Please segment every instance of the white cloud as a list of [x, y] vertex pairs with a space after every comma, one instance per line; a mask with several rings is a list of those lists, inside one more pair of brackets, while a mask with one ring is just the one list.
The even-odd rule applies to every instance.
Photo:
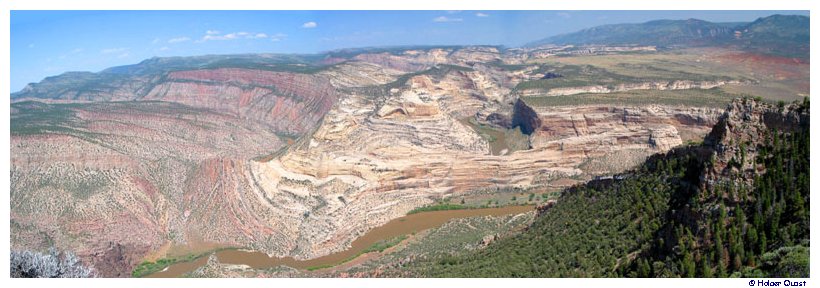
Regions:
[[216, 40], [232, 40], [237, 38], [237, 37], [236, 33], [228, 33], [230, 34], [222, 35], [205, 35], [202, 39], [203, 41]]
[[572, 17], [571, 14], [570, 14], [566, 12], [559, 12], [557, 13], [556, 14], [556, 15], [563, 18], [568, 19]]
[[158, 38], [154, 38], [152, 42], [152, 44], [158, 44], [160, 41], [160, 39]]
[[128, 48], [107, 48], [101, 50], [100, 53], [105, 54], [121, 53], [126, 51], [130, 49]]
[[206, 33], [206, 35], [213, 35], [220, 34], [220, 32], [216, 30], [208, 30], [204, 33]]
[[280, 41], [287, 37], [287, 34], [281, 33], [276, 33], [278, 34], [270, 35], [269, 38], [272, 39], [270, 40], [275, 42]]
[[229, 33], [224, 35], [213, 33], [208, 32], [215, 32], [210, 30], [201, 38], [202, 39], [195, 41], [199, 43], [207, 41], [216, 40], [226, 40], [249, 39], [263, 39], [270, 38], [274, 40], [272, 41], [277, 41], [286, 36], [286, 34], [278, 33], [274, 35], [269, 35], [265, 33], [257, 32], [248, 32], [244, 31]]
[[307, 22], [302, 25], [302, 28], [315, 28], [319, 25], [315, 22], [311, 21], [309, 22]]
[[188, 41], [192, 40], [188, 37], [176, 37], [178, 38], [173, 38], [168, 40], [167, 42], [170, 43], [179, 43]]
[[127, 52], [123, 53], [117, 56], [117, 58], [126, 58], [130, 56], [131, 55]]
[[433, 22], [460, 22], [464, 20], [461, 18], [450, 18], [445, 16], [441, 16], [433, 19]]
[[475, 16], [480, 17], [489, 17], [489, 14], [484, 13], [480, 12], [477, 12], [475, 15]]
[[160, 51], [165, 51], [170, 50], [170, 48], [166, 46], [164, 46], [158, 49]]

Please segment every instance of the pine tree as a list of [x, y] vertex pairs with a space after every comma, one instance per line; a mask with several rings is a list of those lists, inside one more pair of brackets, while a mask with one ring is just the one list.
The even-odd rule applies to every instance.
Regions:
[[703, 278], [709, 278], [713, 277], [712, 274], [711, 267], [708, 262], [707, 257], [701, 257], [700, 273]]

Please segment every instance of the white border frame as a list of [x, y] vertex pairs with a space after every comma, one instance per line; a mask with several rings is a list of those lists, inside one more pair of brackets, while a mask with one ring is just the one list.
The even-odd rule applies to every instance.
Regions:
[[[672, 1], [650, 0], [630, 0], [608, 1], [604, 0], [558, 1], [513, 0], [489, 1], [449, 0], [381, 1], [369, 0], [329, 1], [310, 0], [287, 1], [263, 3], [259, 0], [233, 0], [220, 2], [201, 0], [6, 0], [0, 2], [4, 19], [0, 24], [1, 39], [6, 42], [0, 48], [5, 56], [0, 61], [3, 66], [1, 84], [4, 95], [10, 95], [10, 10], [814, 10], [820, 1], [802, 0], [684, 0]], [[406, 287], [418, 288], [432, 286], [455, 287], [487, 287], [514, 286], [543, 287], [547, 285], [572, 286], [601, 286], [628, 287], [632, 286], [697, 287], [704, 286], [749, 287], [749, 279], [540, 279], [48, 279], [9, 279], [9, 252], [0, 252], [0, 272], [6, 287], [159, 287], [186, 285], [205, 287], [220, 287], [224, 286], [261, 287], [293, 286], [312, 287]], [[9, 190], [3, 189], [6, 193], [0, 206], [3, 223], [9, 223]], [[6, 147], [10, 147], [9, 117], [1, 119], [5, 132], [0, 135]], [[811, 21], [811, 52], [817, 51], [817, 21]], [[10, 97], [2, 97], [0, 108], [2, 115], [10, 115]], [[818, 263], [816, 253], [811, 255], [811, 275], [819, 278]], [[2, 149], [3, 167], [9, 172], [10, 150]], [[0, 187], [10, 187], [9, 173], [1, 173]], [[817, 170], [810, 177], [816, 180], [811, 184], [811, 192], [820, 189]], [[10, 239], [8, 224], [0, 224], [3, 239]], [[820, 141], [812, 140], [812, 151], [820, 150]], [[810, 231], [812, 239], [818, 239], [818, 227]], [[3, 251], [9, 251], [10, 242], [3, 240]], [[812, 223], [817, 223], [817, 215], [820, 211], [816, 211], [810, 218]], [[800, 279], [808, 281], [808, 286], [817, 285], [810, 279]], [[812, 125], [812, 134], [817, 135], [817, 127]], [[816, 69], [811, 67], [811, 75], [817, 75]], [[767, 279], [771, 281], [782, 281], [785, 279]], [[812, 85], [811, 93], [818, 89]]]

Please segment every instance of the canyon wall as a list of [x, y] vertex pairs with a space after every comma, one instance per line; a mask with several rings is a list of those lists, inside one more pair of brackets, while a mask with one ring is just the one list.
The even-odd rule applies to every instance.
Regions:
[[[309, 73], [230, 68], [175, 70], [153, 75], [134, 75], [91, 87], [73, 82], [106, 75], [61, 76], [16, 94], [12, 110], [11, 173], [12, 247], [37, 250], [51, 245], [75, 252], [107, 276], [127, 276], [136, 263], [187, 251], [199, 251], [221, 247], [242, 247], [280, 256], [308, 259], [343, 250], [357, 237], [412, 210], [448, 197], [515, 191], [547, 192], [630, 168], [650, 155], [690, 141], [701, 141], [722, 111], [715, 109], [672, 106], [591, 105], [567, 107], [536, 107], [512, 93], [517, 84], [531, 77], [520, 70], [503, 68], [493, 61], [504, 56], [493, 47], [409, 50], [398, 53], [365, 53]], [[520, 128], [526, 149], [494, 154], [493, 145], [505, 140], [486, 136], [488, 130], [503, 135]], [[68, 104], [23, 102], [27, 99]]]
[[640, 90], [672, 90], [695, 89], [709, 89], [730, 84], [740, 84], [745, 83], [737, 80], [719, 81], [703, 81], [681, 80], [675, 80], [673, 81], [661, 81], [637, 83], [625, 83], [610, 85], [599, 85], [568, 87], [562, 87], [547, 89], [530, 89], [520, 91], [520, 97], [539, 96], [562, 96], [582, 94], [600, 94]]

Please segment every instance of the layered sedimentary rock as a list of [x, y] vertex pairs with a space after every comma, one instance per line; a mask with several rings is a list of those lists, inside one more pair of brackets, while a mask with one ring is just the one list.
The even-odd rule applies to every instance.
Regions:
[[[11, 222], [13, 247], [29, 249], [56, 246], [63, 250], [75, 251], [84, 261], [93, 265], [103, 277], [128, 277], [135, 265], [142, 261], [146, 254], [169, 242], [186, 243], [196, 239], [198, 233], [186, 233], [188, 226], [208, 218], [189, 218], [193, 207], [207, 207], [215, 215], [229, 215], [228, 207], [207, 206], [219, 198], [214, 193], [210, 199], [192, 199], [185, 194], [193, 187], [200, 187], [211, 193], [234, 189], [227, 183], [212, 175], [197, 172], [209, 168], [214, 159], [248, 159], [269, 153], [281, 147], [283, 142], [265, 126], [230, 115], [173, 103], [153, 102], [122, 102], [120, 103], [56, 104], [50, 114], [67, 114], [66, 121], [47, 121], [19, 126], [17, 118], [36, 113], [49, 106], [32, 103], [17, 103], [12, 114], [11, 163]], [[216, 180], [217, 185], [206, 187], [193, 184]], [[47, 132], [28, 134], [34, 129], [41, 129]]]
[[221, 69], [178, 71], [168, 73], [167, 80], [156, 86], [142, 98], [146, 100], [160, 100], [181, 103], [197, 107], [201, 107], [230, 112], [267, 123], [278, 131], [301, 133], [311, 128], [333, 104], [338, 96], [337, 92], [327, 79], [305, 74], [277, 72], [230, 68]]
[[354, 87], [364, 87], [376, 85], [383, 85], [395, 81], [398, 77], [405, 73], [398, 70], [388, 68], [364, 62], [347, 62], [342, 64], [336, 65], [324, 71], [317, 73], [328, 79], [333, 86], [345, 88]]
[[703, 142], [715, 150], [712, 165], [704, 171], [703, 176], [705, 184], [710, 189], [726, 182], [736, 185], [740, 183], [747, 185], [752, 185], [757, 174], [765, 169], [763, 163], [758, 163], [760, 148], [759, 144], [769, 137], [773, 137], [772, 132], [790, 133], [808, 126], [810, 119], [808, 109], [800, 108], [795, 103], [782, 107], [776, 108], [764, 103], [750, 99], [734, 100], [724, 112], [720, 120]]
[[[115, 74], [81, 74], [76, 78], [82, 78], [93, 83], [93, 85], [76, 79], [77, 84], [66, 84], [73, 74], [58, 76], [53, 80], [27, 88], [16, 95], [17, 100], [39, 99], [46, 98], [56, 102], [64, 102], [68, 100], [99, 101], [161, 101], [172, 102], [229, 113], [270, 125], [270, 129], [286, 133], [301, 134], [311, 129], [333, 104], [339, 96], [335, 88], [326, 77], [308, 74], [235, 68], [184, 70], [138, 76], [130, 76]], [[60, 87], [57, 91], [50, 87]], [[109, 77], [113, 82], [107, 83]]]
[[393, 52], [371, 53], [365, 53], [357, 55], [351, 59], [374, 64], [384, 67], [409, 72], [416, 71], [420, 71], [438, 64], [446, 64], [467, 65], [477, 63], [484, 63], [503, 60], [504, 56], [496, 47], [479, 47], [447, 48], [413, 49]]
[[[302, 73], [238, 68], [180, 69], [157, 74], [130, 76], [93, 89], [65, 88], [65, 76], [14, 95], [17, 101], [34, 98], [66, 102], [67, 114], [42, 113], [43, 107], [14, 104], [12, 114], [12, 151], [12, 246], [38, 249], [51, 244], [75, 252], [108, 276], [125, 276], [138, 261], [164, 256], [169, 247], [243, 247], [300, 259], [313, 258], [345, 249], [356, 237], [411, 210], [446, 197], [495, 192], [502, 189], [557, 189], [600, 175], [621, 171], [643, 160], [648, 155], [702, 137], [716, 121], [719, 110], [666, 106], [624, 106], [534, 107], [519, 99], [514, 87], [535, 73], [532, 67], [506, 70], [493, 62], [510, 58], [491, 46], [465, 49], [448, 48], [360, 54], [347, 59], [326, 59], [332, 66]], [[521, 129], [524, 149], [507, 153], [494, 153], [493, 140], [478, 129], [501, 131]], [[44, 127], [17, 125], [43, 115], [66, 115], [57, 122], [45, 117]], [[279, 138], [283, 134], [301, 134], [287, 149]], [[77, 104], [82, 100], [108, 101], [131, 100], [137, 101]], [[103, 77], [83, 74], [77, 77]]]
[[298, 258], [310, 258], [341, 250], [363, 232], [404, 214], [413, 208], [443, 197], [464, 195], [483, 189], [523, 188], [570, 185], [579, 179], [626, 169], [653, 153], [665, 151], [682, 143], [678, 130], [691, 130], [693, 134], [703, 135], [717, 120], [720, 110], [661, 106], [627, 107], [533, 108], [522, 102], [518, 104], [532, 113], [519, 117], [522, 123], [531, 121], [531, 149], [500, 156], [491, 155], [486, 139], [479, 137], [471, 128], [456, 120], [461, 109], [449, 109], [458, 93], [446, 93], [454, 83], [444, 79], [455, 79], [463, 72], [451, 72], [438, 78], [418, 76], [409, 80], [408, 85], [381, 99], [373, 99], [363, 95], [351, 95], [341, 100], [325, 117], [318, 130], [310, 137], [303, 138], [280, 157], [264, 163], [251, 163], [251, 170], [259, 188], [259, 197], [269, 203], [272, 209], [291, 216], [287, 218], [270, 218], [277, 223], [270, 228], [287, 237], [281, 242], [256, 241], [257, 248], [279, 256], [292, 255]]
[[599, 85], [571, 87], [563, 87], [547, 89], [532, 89], [520, 91], [521, 96], [562, 96], [593, 93], [598, 94], [630, 91], [635, 90], [671, 90], [694, 89], [709, 89], [730, 84], [742, 84], [743, 82], [735, 80], [721, 81], [701, 81], [679, 80], [673, 81], [646, 82], [642, 83], [626, 83], [610, 85]]

